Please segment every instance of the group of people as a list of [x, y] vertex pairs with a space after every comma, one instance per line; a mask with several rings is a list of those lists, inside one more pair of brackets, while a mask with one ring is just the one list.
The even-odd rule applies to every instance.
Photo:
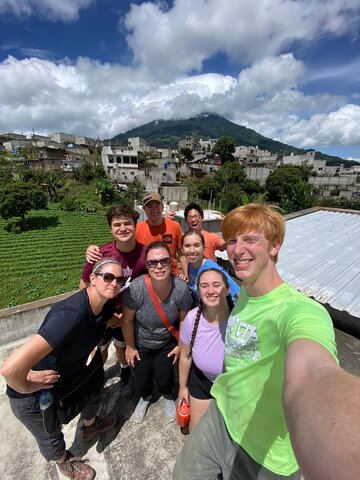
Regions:
[[[252, 204], [239, 207], [228, 214], [222, 222], [222, 239], [202, 229], [203, 211], [197, 204], [190, 204], [184, 211], [189, 230], [183, 235], [178, 223], [162, 215], [163, 206], [159, 195], [155, 191], [144, 196], [143, 205], [148, 220], [137, 224], [138, 213], [128, 206], [113, 207], [106, 215], [114, 240], [101, 247], [91, 246], [87, 249], [87, 262], [82, 273], [79, 292], [54, 306], [47, 315], [37, 334], [6, 360], [1, 371], [7, 381], [7, 391], [13, 412], [34, 436], [44, 457], [57, 462], [59, 470], [65, 475], [76, 480], [91, 479], [96, 475], [92, 467], [66, 450], [61, 425], [50, 434], [44, 430], [40, 393], [76, 378], [95, 348], [99, 348], [105, 362], [109, 344], [113, 338], [120, 367], [121, 392], [126, 396], [132, 395], [132, 376], [140, 398], [133, 415], [134, 421], [142, 423], [151, 401], [154, 380], [161, 397], [165, 418], [170, 422], [175, 420], [174, 383], [174, 365], [179, 358], [179, 404], [186, 400], [190, 405], [190, 434], [175, 464], [173, 478], [177, 480], [204, 479], [264, 480], [300, 478], [299, 465], [306, 480], [356, 479], [360, 477], [358, 400], [360, 392], [360, 380], [342, 370], [338, 365], [334, 333], [330, 317], [322, 306], [301, 294], [282, 281], [276, 269], [278, 254], [284, 238], [285, 224], [282, 216], [268, 206]], [[117, 418], [112, 414], [97, 416], [100, 394], [93, 391], [82, 413], [82, 439], [87, 441], [114, 426]], [[214, 249], [226, 249], [240, 286], [214, 261]], [[178, 261], [183, 271], [180, 279]]]

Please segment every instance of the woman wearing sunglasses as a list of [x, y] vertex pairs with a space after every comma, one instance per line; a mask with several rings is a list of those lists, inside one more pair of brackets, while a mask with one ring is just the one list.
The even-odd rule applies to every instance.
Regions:
[[135, 368], [135, 383], [141, 397], [134, 412], [133, 418], [138, 424], [143, 421], [152, 396], [153, 379], [160, 394], [166, 419], [170, 422], [174, 421], [176, 417], [176, 411], [175, 404], [171, 395], [174, 380], [173, 373], [173, 367], [179, 356], [178, 342], [173, 327], [182, 322], [192, 304], [191, 292], [185, 282], [171, 274], [171, 253], [165, 242], [156, 241], [146, 247], [146, 262], [148, 274], [134, 279], [123, 295], [123, 310], [122, 323], [126, 346], [126, 357], [129, 364]]
[[178, 399], [179, 407], [184, 401], [190, 404], [190, 420], [189, 428], [191, 432], [209, 406], [211, 399], [210, 391], [215, 378], [224, 370], [224, 343], [227, 321], [234, 304], [229, 293], [229, 286], [227, 276], [220, 270], [213, 268], [200, 272], [197, 281], [197, 285], [200, 298], [199, 306], [188, 313], [184, 320], [180, 335], [181, 352], [179, 366], [179, 392]]
[[188, 231], [183, 236], [181, 240], [182, 252], [188, 262], [188, 274], [189, 284], [193, 297], [193, 307], [197, 306], [199, 303], [199, 295], [197, 285], [197, 279], [201, 272], [210, 268], [215, 268], [222, 272], [227, 278], [227, 282], [230, 289], [230, 294], [235, 304], [240, 288], [236, 283], [222, 267], [212, 260], [205, 258], [204, 255], [205, 244], [204, 237], [200, 231]]

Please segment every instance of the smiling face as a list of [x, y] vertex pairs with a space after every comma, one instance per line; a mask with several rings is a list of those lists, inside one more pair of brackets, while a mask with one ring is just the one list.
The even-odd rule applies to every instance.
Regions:
[[[148, 251], [146, 258], [147, 266], [149, 274], [152, 280], [164, 280], [170, 277], [171, 265], [171, 258], [168, 251], [164, 248], [155, 248]], [[161, 259], [162, 263], [159, 263]]]
[[152, 225], [155, 226], [159, 225], [162, 221], [163, 203], [155, 200], [151, 200], [153, 201], [148, 202], [143, 208], [148, 218], [148, 222]]
[[201, 231], [202, 229], [202, 219], [200, 213], [195, 209], [191, 209], [187, 214], [186, 221], [190, 230], [195, 231]]
[[129, 217], [121, 216], [119, 217], [114, 217], [112, 220], [110, 230], [117, 243], [126, 243], [135, 239], [135, 231], [136, 227], [133, 219]]
[[257, 284], [262, 286], [267, 283], [270, 285], [269, 281], [275, 271], [275, 258], [280, 248], [280, 244], [275, 244], [271, 245], [262, 232], [247, 232], [227, 239], [227, 251], [229, 259], [235, 271], [236, 277], [243, 281], [243, 285], [251, 287]]
[[210, 308], [224, 307], [227, 306], [227, 300], [226, 298], [229, 293], [229, 288], [226, 287], [224, 280], [220, 272], [212, 270], [205, 271], [201, 273], [198, 282], [198, 287], [199, 295], [205, 307]]
[[196, 265], [194, 266], [200, 265], [203, 259], [204, 246], [200, 237], [200, 236], [195, 233], [184, 236], [182, 246], [182, 250], [184, 255], [189, 263]]

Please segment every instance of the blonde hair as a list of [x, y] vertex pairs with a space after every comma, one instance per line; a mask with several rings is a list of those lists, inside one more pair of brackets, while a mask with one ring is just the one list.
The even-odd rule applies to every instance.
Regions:
[[[231, 211], [224, 219], [222, 225], [222, 234], [225, 241], [238, 235], [249, 232], [262, 232], [270, 244], [282, 244], [285, 236], [285, 221], [281, 214], [274, 210], [275, 207], [252, 203], [237, 208]], [[277, 261], [277, 256], [276, 254], [275, 261]]]

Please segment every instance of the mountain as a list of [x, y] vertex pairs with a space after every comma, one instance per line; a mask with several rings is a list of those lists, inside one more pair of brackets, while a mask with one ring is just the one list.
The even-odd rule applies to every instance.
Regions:
[[[253, 146], [257, 146], [263, 150], [267, 150], [280, 155], [286, 155], [292, 152], [297, 153], [303, 153], [307, 150], [300, 149], [265, 137], [253, 130], [234, 123], [220, 116], [213, 114], [206, 113], [187, 119], [169, 120], [156, 120], [128, 131], [123, 134], [117, 135], [110, 140], [111, 145], [127, 145], [127, 139], [130, 137], [140, 137], [148, 141], [149, 145], [161, 148], [168, 148], [177, 149], [179, 140], [188, 136], [193, 136], [199, 139], [203, 139], [218, 138], [222, 136], [229, 136], [234, 139], [236, 145]], [[315, 158], [322, 158], [326, 159], [329, 165], [338, 165], [342, 163], [347, 166], [353, 164], [358, 165], [357, 162], [348, 161], [338, 157], [334, 157], [317, 152]]]

